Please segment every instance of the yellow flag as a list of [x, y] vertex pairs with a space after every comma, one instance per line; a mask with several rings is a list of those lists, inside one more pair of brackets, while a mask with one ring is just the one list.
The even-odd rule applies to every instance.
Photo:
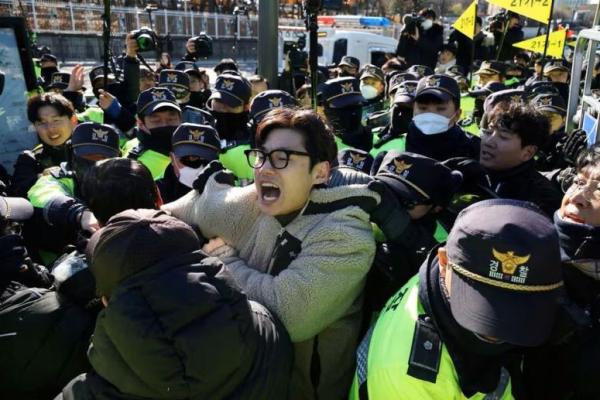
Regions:
[[543, 23], [548, 24], [550, 15], [551, 4], [552, 0], [488, 0], [488, 2], [535, 20]]
[[[546, 55], [556, 58], [561, 58], [563, 55], [566, 34], [566, 30], [563, 29], [550, 33], [549, 37], [549, 41]], [[543, 53], [546, 39], [546, 35], [542, 35], [537, 37], [513, 44], [512, 46], [539, 53]]]
[[453, 25], [454, 28], [462, 33], [471, 39], [473, 39], [474, 35], [474, 29], [475, 25], [477, 0], [474, 0], [471, 4], [465, 11], [456, 21]]

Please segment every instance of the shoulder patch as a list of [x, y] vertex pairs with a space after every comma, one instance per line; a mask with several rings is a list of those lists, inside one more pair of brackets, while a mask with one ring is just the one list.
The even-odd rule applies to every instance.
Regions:
[[433, 383], [435, 383], [438, 375], [442, 349], [442, 343], [438, 332], [429, 316], [420, 314], [417, 320], [414, 333], [407, 374], [415, 378]]

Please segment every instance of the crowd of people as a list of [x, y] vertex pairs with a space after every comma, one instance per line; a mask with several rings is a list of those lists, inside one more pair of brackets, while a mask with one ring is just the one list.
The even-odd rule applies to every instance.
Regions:
[[433, 11], [425, 8], [413, 29], [400, 39], [398, 54], [379, 67], [345, 55], [336, 65], [319, 68], [318, 110], [311, 109], [311, 88], [305, 66], [296, 70], [288, 64], [276, 83], [242, 73], [234, 59], [223, 59], [213, 68], [217, 79], [211, 84], [207, 71], [198, 67], [194, 40], [187, 41], [185, 58], [177, 62], [163, 53], [154, 68], [139, 63], [137, 41], [128, 34], [124, 52], [107, 71], [102, 65], [88, 71], [93, 98], [84, 96], [84, 68], [78, 64], [69, 74], [59, 69], [57, 58], [48, 53], [40, 58], [42, 90], [28, 100], [27, 116], [39, 137], [39, 145], [19, 155], [11, 174], [0, 172], [0, 398], [21, 399], [461, 399], [599, 399], [600, 387], [592, 375], [600, 356], [600, 245], [600, 147], [588, 142], [585, 131], [564, 132], [571, 70], [568, 61], [519, 51], [499, 60], [489, 51], [462, 48], [466, 43], [457, 31], [444, 44]]

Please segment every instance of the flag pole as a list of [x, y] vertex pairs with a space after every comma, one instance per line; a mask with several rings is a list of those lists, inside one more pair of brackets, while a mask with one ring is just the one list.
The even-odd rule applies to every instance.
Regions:
[[546, 35], [544, 50], [542, 59], [546, 58], [547, 49], [549, 44], [549, 37], [551, 30], [552, 17], [554, 6], [554, 0], [551, 0], [550, 11], [547, 28]]
[[472, 84], [473, 76], [473, 72], [475, 57], [475, 49], [476, 21], [478, 13], [478, 1], [476, 1], [475, 4], [475, 9], [473, 25], [473, 37], [471, 40], [471, 57], [469, 76], [469, 88], [471, 88]]

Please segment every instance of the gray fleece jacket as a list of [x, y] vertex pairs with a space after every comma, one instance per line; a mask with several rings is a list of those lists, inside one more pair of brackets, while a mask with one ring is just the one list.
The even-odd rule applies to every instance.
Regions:
[[283, 228], [276, 218], [261, 213], [257, 205], [255, 185], [239, 188], [220, 183], [215, 180], [217, 173], [209, 178], [202, 193], [195, 191], [163, 207], [175, 216], [199, 228], [206, 238], [221, 237], [227, 245], [213, 252], [225, 263], [238, 283], [251, 299], [262, 303], [279, 317], [287, 329], [295, 348], [295, 362], [290, 391], [290, 399], [320, 399], [333, 400], [347, 397], [354, 367], [354, 357], [361, 322], [362, 294], [366, 275], [374, 258], [375, 246], [368, 213], [380, 202], [380, 196], [362, 185], [323, 189], [313, 189], [308, 203], [303, 212]]

